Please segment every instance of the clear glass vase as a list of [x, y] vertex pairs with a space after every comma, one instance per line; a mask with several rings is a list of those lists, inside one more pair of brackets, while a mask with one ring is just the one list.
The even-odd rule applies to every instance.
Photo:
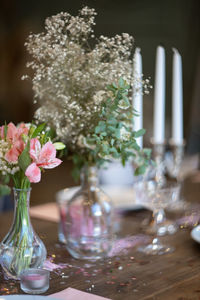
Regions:
[[20, 279], [20, 273], [25, 270], [29, 268], [37, 268], [42, 266], [46, 258], [46, 249], [42, 241], [34, 231], [32, 227], [29, 215], [29, 205], [30, 193], [31, 189], [14, 189], [14, 198], [15, 202], [14, 217], [13, 223], [8, 233], [3, 240], [0, 245], [0, 261], [1, 265], [7, 276], [16, 279]]
[[70, 254], [75, 258], [79, 259], [96, 260], [105, 257], [111, 249], [113, 238], [113, 212], [110, 199], [101, 189], [98, 184], [97, 167], [84, 167], [81, 174], [81, 187], [68, 203], [66, 218], [66, 247]]

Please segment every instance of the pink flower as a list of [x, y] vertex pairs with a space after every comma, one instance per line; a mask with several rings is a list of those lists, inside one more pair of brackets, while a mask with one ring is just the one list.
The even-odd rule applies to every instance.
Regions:
[[[24, 134], [27, 135], [29, 130], [28, 129], [25, 125], [24, 123], [21, 123], [19, 127], [17, 127], [11, 122], [10, 122], [7, 127], [7, 130], [6, 139], [9, 143], [10, 144], [10, 148], [7, 152], [5, 156], [5, 159], [9, 162], [17, 162], [19, 155], [21, 154], [24, 149], [25, 144], [22, 138], [23, 133]], [[2, 139], [5, 139], [4, 131], [5, 127], [6, 126], [2, 126], [0, 129], [0, 134]]]
[[40, 168], [48, 169], [53, 168], [57, 166], [62, 162], [61, 160], [56, 158], [56, 150], [54, 146], [51, 142], [47, 142], [41, 149], [41, 146], [40, 141], [36, 138], [30, 140], [30, 157], [32, 158], [33, 162], [26, 170], [25, 175], [29, 178], [30, 182], [34, 182], [35, 183], [40, 181], [41, 177], [41, 172]]
[[36, 163], [32, 163], [26, 170], [25, 174], [28, 178], [30, 181], [31, 182], [35, 182], [35, 183], [40, 181], [41, 179], [41, 172], [40, 168], [37, 167]]

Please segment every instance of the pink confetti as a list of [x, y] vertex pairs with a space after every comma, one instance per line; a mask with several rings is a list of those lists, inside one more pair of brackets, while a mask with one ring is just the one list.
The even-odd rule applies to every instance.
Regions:
[[52, 258], [48, 258], [44, 263], [43, 268], [47, 270], [52, 271], [56, 269], [61, 269], [66, 268], [67, 265], [68, 267], [68, 264], [56, 264], [52, 262]]
[[192, 214], [193, 215], [185, 216], [177, 220], [176, 223], [180, 226], [193, 226], [198, 224], [199, 222], [200, 224], [200, 215]]
[[115, 242], [111, 250], [108, 255], [108, 257], [112, 257], [118, 255], [127, 254], [128, 250], [129, 249], [134, 247], [140, 244], [145, 244], [149, 242], [150, 241], [150, 237], [146, 235], [139, 234], [137, 235], [131, 236], [120, 239]]

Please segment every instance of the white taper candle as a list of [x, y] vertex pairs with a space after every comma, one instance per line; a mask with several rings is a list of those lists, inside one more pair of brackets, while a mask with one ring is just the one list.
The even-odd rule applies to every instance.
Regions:
[[[138, 115], [139, 116], [134, 116], [133, 127], [134, 130], [137, 131], [143, 128], [143, 100], [142, 81], [142, 59], [141, 52], [140, 48], [136, 48], [133, 59], [133, 68], [134, 76], [133, 95], [133, 108], [137, 111]], [[142, 148], [143, 146], [143, 137], [138, 137], [137, 140], [138, 145]]]
[[173, 48], [173, 60], [172, 81], [172, 142], [176, 145], [182, 144], [183, 142], [183, 95], [182, 74], [182, 61], [181, 56], [178, 51], [177, 49]]
[[164, 143], [165, 137], [165, 51], [163, 47], [162, 46], [158, 46], [157, 48], [156, 55], [155, 77], [154, 91], [154, 120], [153, 135], [153, 139], [154, 143], [159, 144], [160, 144]]

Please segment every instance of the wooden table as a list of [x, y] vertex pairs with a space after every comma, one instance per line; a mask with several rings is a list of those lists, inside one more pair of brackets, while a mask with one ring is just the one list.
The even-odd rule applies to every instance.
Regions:
[[[47, 295], [60, 291], [68, 287], [72, 287], [80, 290], [89, 292], [115, 300], [153, 299], [182, 300], [200, 299], [200, 246], [192, 240], [190, 236], [191, 229], [182, 229], [172, 236], [163, 237], [162, 240], [175, 247], [175, 252], [166, 255], [158, 256], [146, 256], [136, 251], [136, 248], [132, 248], [127, 255], [115, 257], [94, 263], [79, 261], [71, 258], [65, 249], [65, 247], [60, 245], [57, 240], [57, 225], [53, 223], [45, 221], [33, 219], [32, 222], [33, 226], [43, 240], [48, 250], [48, 255], [53, 256], [55, 263], [69, 263], [66, 268], [58, 270], [58, 274], [52, 271], [51, 276], [50, 287], [46, 294]], [[121, 223], [120, 236], [133, 235], [139, 233], [141, 221], [150, 213], [144, 210], [129, 213], [121, 218]], [[11, 280], [7, 281], [3, 279], [2, 273], [0, 270], [0, 294], [16, 294], [23, 293], [19, 287], [19, 283]], [[185, 199], [198, 202], [200, 194], [200, 183], [192, 183], [189, 180], [184, 186]], [[5, 214], [0, 216], [0, 240], [6, 234], [9, 228], [12, 218], [12, 214]]]

